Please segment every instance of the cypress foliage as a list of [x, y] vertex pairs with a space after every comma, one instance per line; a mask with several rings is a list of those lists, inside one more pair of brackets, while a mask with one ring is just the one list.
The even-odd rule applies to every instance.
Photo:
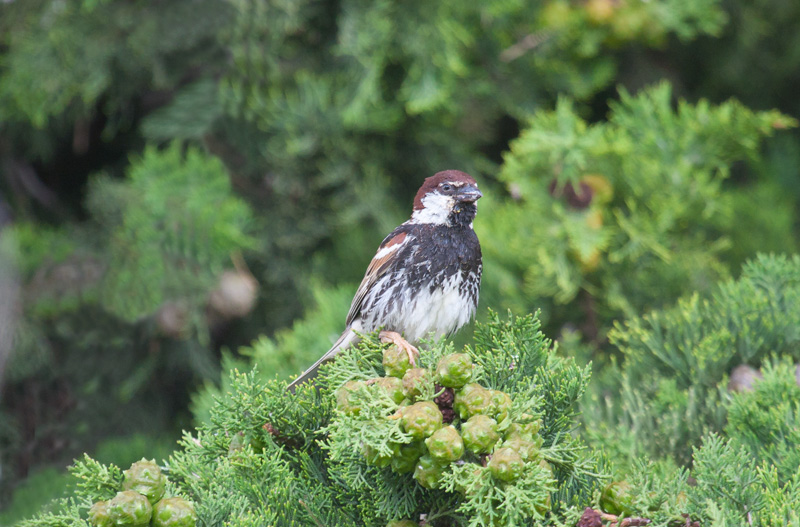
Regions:
[[[389, 416], [398, 409], [397, 403], [386, 400], [382, 390], [365, 390], [358, 415], [336, 403], [339, 387], [350, 381], [383, 375], [382, 352], [386, 347], [373, 334], [323, 369], [318, 386], [300, 386], [297, 395], [288, 394], [285, 381], [267, 380], [255, 370], [248, 373], [231, 372], [228, 392], [216, 398], [208, 411], [208, 420], [194, 433], [186, 433], [178, 450], [163, 464], [170, 483], [167, 492], [192, 500], [202, 525], [382, 525], [391, 520], [427, 518], [430, 525], [524, 525], [533, 518], [554, 520], [587, 499], [598, 484], [598, 466], [591, 453], [570, 433], [574, 429], [577, 403], [589, 380], [589, 371], [555, 355], [552, 343], [539, 330], [539, 321], [533, 316], [503, 320], [493, 313], [488, 324], [477, 327], [475, 343], [464, 350], [478, 365], [472, 380], [494, 389], [502, 388], [513, 401], [507, 421], [540, 419], [541, 450], [538, 455], [547, 465], [532, 464], [518, 481], [506, 484], [494, 478], [477, 458], [453, 464], [443, 477], [444, 484], [437, 491], [424, 488], [409, 474], [369, 465], [363, 451], [386, 448], [393, 440], [408, 444], [410, 439]], [[93, 502], [113, 496], [121, 478], [121, 469], [100, 464], [86, 456], [71, 469], [79, 481], [73, 497], [61, 501], [54, 510], [22, 523], [19, 527], [79, 525]], [[429, 345], [421, 354], [420, 365], [433, 369], [439, 360], [454, 350], [452, 344], [441, 342]], [[509, 376], [509, 360], [517, 361]]]
[[[708, 431], [722, 432], [727, 423], [732, 391], [748, 390], [749, 386], [736, 387], [730, 384], [734, 369], [744, 365], [759, 369], [774, 354], [787, 359], [800, 360], [797, 349], [800, 308], [800, 258], [763, 255], [745, 265], [741, 278], [719, 284], [712, 293], [703, 298], [696, 294], [682, 299], [673, 307], [637, 317], [615, 327], [610, 334], [611, 341], [622, 353], [625, 360], [615, 375], [620, 391], [609, 424], [601, 414], [592, 415], [599, 437], [612, 432], [599, 424], [604, 423], [619, 431], [620, 437], [632, 437], [632, 454], [647, 454], [654, 457], [669, 456], [681, 464], [689, 464], [694, 447]], [[791, 390], [780, 394], [791, 407], [795, 399]]]

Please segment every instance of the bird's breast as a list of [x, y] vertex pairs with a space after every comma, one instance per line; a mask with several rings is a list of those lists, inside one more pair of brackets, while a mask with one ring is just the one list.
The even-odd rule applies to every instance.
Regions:
[[467, 323], [474, 315], [477, 306], [481, 272], [481, 254], [477, 238], [471, 229], [457, 230], [434, 226], [416, 226], [413, 233], [415, 243], [404, 246], [395, 269], [380, 279], [365, 300], [361, 315], [367, 331], [382, 328], [403, 333], [409, 341], [415, 342], [424, 337], [438, 338], [451, 333]]
[[[378, 297], [373, 308], [363, 314], [365, 329], [372, 330], [380, 327], [402, 333], [410, 342], [416, 342], [425, 337], [437, 338], [451, 333], [467, 323], [474, 315], [477, 302], [477, 276], [463, 275], [460, 271], [444, 276], [440, 276], [426, 284], [421, 282], [415, 287], [408, 283], [395, 285], [389, 294]], [[475, 285], [469, 285], [470, 279]]]

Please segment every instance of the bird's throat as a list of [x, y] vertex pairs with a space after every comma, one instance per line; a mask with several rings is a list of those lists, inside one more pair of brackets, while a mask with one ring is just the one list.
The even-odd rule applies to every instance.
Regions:
[[448, 216], [448, 224], [453, 227], [471, 227], [477, 213], [477, 205], [474, 203], [457, 203]]

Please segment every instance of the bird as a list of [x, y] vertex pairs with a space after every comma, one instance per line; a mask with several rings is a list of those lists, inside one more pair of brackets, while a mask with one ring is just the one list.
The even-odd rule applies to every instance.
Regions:
[[383, 241], [369, 264], [348, 312], [345, 330], [327, 352], [288, 386], [289, 391], [295, 392], [296, 387], [315, 378], [320, 366], [359, 340], [359, 335], [380, 329], [380, 341], [394, 343], [408, 354], [412, 364], [419, 353], [414, 344], [425, 338], [438, 339], [452, 334], [470, 321], [474, 316], [477, 308], [482, 271], [482, 256], [479, 240], [472, 226], [477, 213], [477, 201], [483, 196], [475, 179], [468, 174], [457, 170], [445, 170], [426, 178], [416, 194], [410, 218], [392, 231]]

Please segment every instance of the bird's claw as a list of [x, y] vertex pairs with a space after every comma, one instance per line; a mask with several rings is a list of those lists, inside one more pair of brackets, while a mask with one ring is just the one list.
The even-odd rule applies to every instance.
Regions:
[[417, 348], [404, 339], [399, 333], [392, 331], [381, 331], [379, 335], [381, 342], [386, 343], [392, 343], [407, 353], [410, 362], [412, 366], [416, 366], [416, 360], [419, 356], [419, 352]]

